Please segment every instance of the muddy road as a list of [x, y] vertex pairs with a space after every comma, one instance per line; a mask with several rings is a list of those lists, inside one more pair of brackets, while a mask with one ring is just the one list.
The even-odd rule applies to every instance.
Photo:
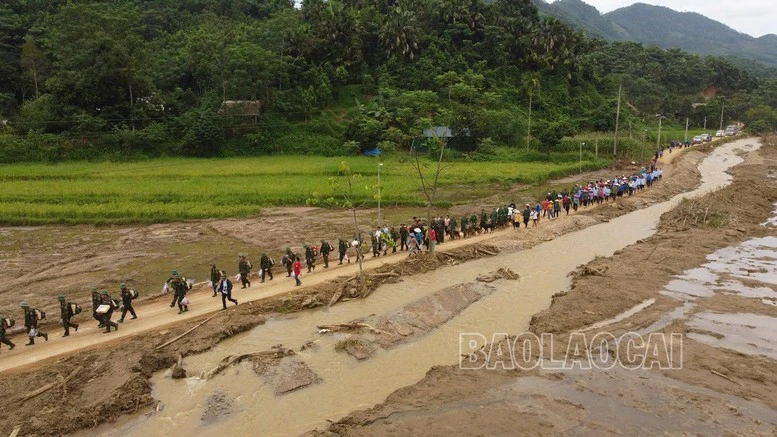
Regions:
[[[743, 162], [732, 169], [732, 185], [679, 204], [662, 215], [655, 235], [573, 269], [571, 289], [553, 296], [551, 307], [534, 315], [528, 327], [534, 334], [554, 333], [553, 348], [534, 349], [532, 357], [544, 364], [528, 370], [487, 369], [502, 358], [494, 354], [487, 356], [477, 350], [465, 359], [467, 370], [457, 366], [436, 366], [417, 383], [398, 390], [373, 408], [358, 411], [310, 435], [378, 435], [414, 433], [421, 429], [434, 436], [455, 432], [482, 434], [597, 435], [604, 433], [739, 435], [774, 435], [777, 430], [777, 334], [777, 211], [774, 206], [777, 199], [777, 144], [772, 136], [758, 152], [740, 153]], [[609, 362], [628, 363], [636, 356], [611, 343], [603, 350], [591, 347], [586, 355], [560, 346], [577, 345], [584, 334], [590, 339], [607, 333], [615, 337], [658, 334], [678, 338], [682, 343], [675, 367], [605, 366]], [[582, 356], [600, 363], [600, 367], [560, 369], [552, 364]], [[495, 343], [508, 350], [514, 339], [510, 337]], [[482, 351], [494, 351], [491, 344]]]
[[[296, 311], [306, 293], [326, 303], [333, 280], [356, 273], [354, 264], [302, 277], [306, 287], [293, 296], [291, 282], [282, 277], [258, 289], [239, 290], [235, 293], [241, 304], [217, 315], [209, 322], [168, 347], [159, 347], [203, 320], [210, 311], [220, 306], [206, 289], [193, 293], [193, 310], [179, 317], [160, 299], [150, 299], [138, 307], [140, 317], [109, 336], [86, 331], [83, 336], [42, 343], [13, 357], [18, 350], [0, 355], [0, 366], [5, 366], [0, 387], [6, 393], [19, 392], [17, 415], [36, 411], [36, 420], [24, 425], [26, 434], [58, 434], [96, 425], [133, 412], [150, 413], [141, 417], [136, 415], [94, 430], [98, 432], [144, 433], [257, 430], [258, 424], [245, 420], [247, 404], [267, 406], [263, 431], [272, 434], [296, 433], [322, 426], [327, 420], [381, 401], [396, 388], [417, 382], [432, 365], [451, 363], [457, 357], [449, 334], [486, 323], [495, 332], [515, 332], [528, 327], [531, 316], [549, 305], [553, 293], [568, 287], [566, 272], [598, 255], [607, 255], [651, 234], [662, 210], [641, 219], [615, 218], [689, 189], [699, 179], [695, 166], [704, 154], [692, 149], [667, 168], [660, 189], [648, 190], [640, 195], [551, 222], [525, 232], [509, 230], [467, 240], [446, 243], [439, 248], [452, 256], [408, 262], [400, 255], [369, 260], [368, 264], [395, 279], [373, 291], [369, 298], [339, 304], [326, 311], [319, 310], [283, 315], [278, 312]], [[372, 314], [388, 314], [451, 282], [461, 284], [508, 264], [522, 276], [516, 285], [500, 279], [492, 284], [496, 291], [466, 305], [458, 314], [406, 345], [379, 352], [364, 365], [348, 354], [337, 351], [338, 342], [348, 341], [351, 333], [320, 334], [316, 326], [356, 322]], [[303, 377], [307, 370], [297, 364], [280, 364], [272, 370], [253, 353], [272, 350], [279, 343], [294, 350], [297, 359], [316, 375], [309, 385], [281, 397], [265, 395], [265, 386]], [[210, 381], [198, 382], [205, 373], [236, 356], [250, 356]], [[181, 362], [189, 378], [173, 381], [164, 370]], [[68, 414], [64, 430], [49, 428], [65, 410]], [[21, 422], [9, 416], [0, 423], [3, 431]], [[45, 384], [52, 385], [46, 392], [21, 400]], [[333, 387], [351, 387], [351, 396], [338, 395]], [[202, 411], [202, 405], [215, 405], [213, 415]], [[181, 225], [184, 235], [200, 224]], [[596, 237], [596, 224], [602, 222], [604, 236]], [[606, 229], [623, 229], [613, 239]], [[484, 248], [481, 252], [470, 250], [473, 244]], [[397, 369], [397, 361], [413, 364]], [[569, 247], [583, 247], [582, 251], [569, 251]], [[296, 418], [294, 424], [287, 424], [291, 414]], [[219, 409], [229, 404], [229, 414]], [[310, 412], [309, 416], [300, 417], [300, 411]], [[215, 417], [203, 422], [194, 418]], [[254, 377], [244, 373], [253, 368]], [[398, 282], [392, 273], [400, 272]]]

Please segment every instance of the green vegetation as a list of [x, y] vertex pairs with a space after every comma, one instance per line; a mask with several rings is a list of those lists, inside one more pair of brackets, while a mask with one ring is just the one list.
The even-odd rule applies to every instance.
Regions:
[[[362, 175], [360, 183], [366, 186], [377, 184], [377, 159], [364, 157], [334, 157], [275, 156], [267, 157], [210, 159], [168, 158], [132, 163], [103, 163], [71, 162], [54, 165], [38, 164], [15, 164], [2, 166], [0, 181], [0, 224], [151, 223], [192, 219], [249, 216], [257, 214], [262, 206], [300, 205], [312, 198], [327, 198], [337, 196], [328, 180], [337, 175], [341, 163], [345, 158], [353, 170]], [[577, 156], [525, 154], [497, 150], [491, 162], [458, 161], [441, 176], [441, 188], [483, 184], [535, 183], [578, 171]], [[419, 182], [410, 163], [403, 156], [385, 157], [381, 175], [382, 205], [425, 205], [419, 195]], [[607, 165], [607, 161], [584, 155], [584, 169], [596, 169]], [[375, 205], [376, 199], [367, 198], [369, 190], [361, 190], [361, 199]], [[508, 158], [525, 162], [499, 161]], [[530, 161], [538, 157], [549, 161]]]
[[[620, 42], [612, 43], [591, 39], [553, 18], [542, 18], [530, 0], [304, 0], [297, 9], [292, 0], [80, 0], [4, 0], [0, 7], [0, 119], [9, 121], [0, 127], [0, 162], [91, 160], [123, 161], [176, 156], [223, 157], [289, 154], [296, 155], [348, 156], [378, 146], [385, 150], [407, 151], [423, 142], [423, 129], [438, 125], [449, 126], [455, 135], [448, 146], [459, 153], [486, 152], [496, 147], [532, 148], [544, 152], [563, 150], [562, 136], [614, 131], [616, 94], [622, 84], [621, 129], [631, 125], [636, 132], [652, 127], [655, 113], [665, 113], [667, 125], [684, 123], [686, 116], [697, 129], [705, 118], [716, 121], [725, 103], [724, 120], [759, 121], [758, 129], [775, 128], [774, 109], [777, 105], [777, 81], [742, 71], [725, 59]], [[528, 139], [530, 109], [533, 128]], [[703, 95], [714, 89], [714, 99]]]

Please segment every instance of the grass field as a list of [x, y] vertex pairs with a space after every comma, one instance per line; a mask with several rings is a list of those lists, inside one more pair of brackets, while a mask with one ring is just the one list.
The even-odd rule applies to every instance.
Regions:
[[[243, 217], [257, 214], [262, 206], [304, 205], [309, 198], [338, 197], [328, 179], [337, 176], [340, 163], [345, 160], [354, 171], [362, 175], [358, 192], [371, 203], [376, 203], [375, 191], [367, 188], [377, 186], [377, 158], [353, 157], [268, 156], [262, 157], [218, 159], [160, 159], [131, 163], [99, 163], [75, 162], [56, 164], [24, 164], [0, 166], [0, 224], [10, 225], [91, 223], [95, 224], [150, 223], [205, 218]], [[441, 175], [441, 187], [481, 184], [538, 183], [547, 179], [578, 172], [578, 161], [553, 162], [456, 162]], [[422, 205], [418, 179], [412, 166], [400, 157], [384, 157], [381, 173], [382, 205]], [[607, 162], [590, 159], [583, 162], [584, 169], [602, 168]]]

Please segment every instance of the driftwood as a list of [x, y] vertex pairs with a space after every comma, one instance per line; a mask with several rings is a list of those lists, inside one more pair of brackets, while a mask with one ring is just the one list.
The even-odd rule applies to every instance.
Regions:
[[352, 322], [348, 323], [345, 323], [329, 325], [319, 325], [316, 327], [320, 330], [326, 330], [330, 332], [346, 331], [353, 330], [358, 330], [364, 328], [369, 329], [372, 333], [377, 334], [383, 334], [384, 331], [375, 328], [368, 324], [359, 322]]
[[17, 437], [21, 429], [21, 425], [16, 425], [18, 426], [15, 426], [10, 435], [10, 437]]
[[737, 381], [735, 381], [729, 377], [725, 375], [714, 370], [710, 369], [711, 373], [712, 373], [729, 381], [735, 384], [740, 385]]
[[209, 371], [202, 374], [201, 379], [210, 379], [222, 372], [231, 366], [239, 363], [247, 359], [260, 358], [258, 357], [277, 358], [294, 355], [294, 352], [290, 349], [286, 349], [278, 345], [273, 347], [273, 350], [255, 352], [232, 356], [225, 357], [217, 367]]
[[62, 384], [61, 385], [66, 392], [66, 384], [82, 370], [83, 366], [79, 366], [69, 374], [66, 378], [62, 379], [60, 377], [59, 381], [47, 384], [32, 392], [25, 396], [22, 400], [22, 402], [26, 401], [43, 393], [49, 390], [58, 384]]
[[184, 337], [196, 329], [215, 317], [221, 313], [216, 313], [193, 327], [182, 334], [167, 342], [161, 345], [156, 347], [156, 350], [159, 350], [167, 346]]
[[501, 279], [516, 280], [520, 278], [519, 274], [506, 267], [500, 267], [496, 272], [492, 272], [488, 274], [478, 276], [476, 279], [477, 281], [489, 283]]

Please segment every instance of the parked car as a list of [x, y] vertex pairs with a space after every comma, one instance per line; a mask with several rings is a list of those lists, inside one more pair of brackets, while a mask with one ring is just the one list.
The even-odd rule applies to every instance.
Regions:
[[693, 137], [692, 144], [699, 144], [703, 142], [702, 136], [700, 135], [698, 135]]
[[712, 136], [709, 134], [705, 133], [701, 135], [703, 141], [705, 142], [709, 142], [712, 140]]
[[723, 130], [718, 130], [715, 135], [717, 137], [723, 137], [725, 135], [725, 131]]

